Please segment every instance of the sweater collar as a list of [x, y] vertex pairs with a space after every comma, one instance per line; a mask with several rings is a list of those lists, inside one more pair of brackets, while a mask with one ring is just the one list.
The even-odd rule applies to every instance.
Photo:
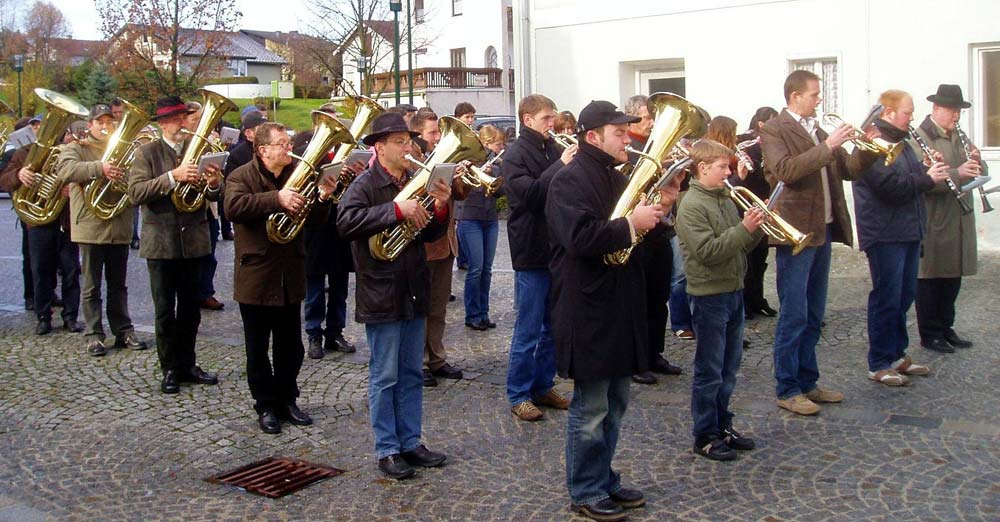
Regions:
[[713, 188], [707, 187], [700, 183], [700, 181], [696, 179], [691, 179], [690, 184], [690, 188], [696, 189], [700, 192], [708, 194], [713, 196], [720, 197], [728, 196], [728, 188], [724, 186], [722, 187]]

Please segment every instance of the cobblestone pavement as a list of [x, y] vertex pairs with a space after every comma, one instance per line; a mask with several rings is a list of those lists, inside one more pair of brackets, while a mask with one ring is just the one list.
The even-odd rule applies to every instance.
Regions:
[[[512, 275], [505, 233], [501, 238], [494, 275], [492, 309], [499, 328], [483, 334], [463, 328], [461, 271], [455, 273], [458, 301], [449, 306], [446, 340], [452, 363], [465, 369], [467, 380], [445, 381], [424, 393], [424, 434], [429, 447], [449, 454], [449, 464], [401, 483], [383, 479], [376, 470], [365, 400], [368, 352], [361, 327], [351, 322], [345, 334], [359, 344], [359, 353], [304, 361], [300, 405], [317, 420], [310, 428], [286, 426], [281, 436], [264, 435], [257, 429], [246, 382], [241, 323], [231, 295], [232, 242], [220, 242], [217, 287], [226, 310], [204, 313], [198, 343], [199, 363], [221, 375], [220, 386], [185, 388], [176, 397], [159, 394], [155, 351], [116, 351], [101, 359], [86, 356], [81, 335], [59, 332], [41, 338], [33, 335], [34, 318], [22, 309], [19, 238], [7, 200], [0, 203], [0, 274], [5, 282], [0, 293], [0, 520], [297, 520], [571, 520], [564, 480], [565, 411], [550, 413], [542, 423], [522, 423], [511, 417], [504, 396], [507, 351], [513, 322]], [[794, 417], [774, 407], [771, 348], [775, 320], [762, 318], [747, 324], [751, 348], [746, 352], [735, 395], [736, 427], [756, 438], [760, 448], [731, 463], [713, 463], [691, 454], [689, 399], [693, 345], [669, 336], [667, 358], [685, 368], [685, 374], [646, 388], [635, 385], [615, 464], [629, 485], [645, 490], [649, 504], [631, 514], [634, 520], [754, 520], [772, 522], [796, 520], [1000, 520], [1000, 403], [994, 395], [1000, 382], [995, 296], [1000, 295], [1000, 255], [982, 255], [979, 276], [965, 279], [957, 328], [977, 343], [975, 348], [944, 356], [915, 347], [911, 354], [934, 367], [934, 374], [900, 390], [867, 381], [865, 305], [869, 282], [863, 256], [844, 248], [836, 248], [826, 324], [819, 351], [824, 384], [847, 393], [847, 402], [827, 407], [817, 418]], [[344, 474], [276, 501], [202, 481], [209, 476], [271, 455], [302, 458], [346, 470]], [[143, 337], [151, 341], [152, 307], [144, 261], [132, 258], [129, 279], [132, 317]], [[768, 274], [771, 303], [775, 303], [772, 273]], [[572, 383], [560, 381], [558, 388], [568, 393]]]

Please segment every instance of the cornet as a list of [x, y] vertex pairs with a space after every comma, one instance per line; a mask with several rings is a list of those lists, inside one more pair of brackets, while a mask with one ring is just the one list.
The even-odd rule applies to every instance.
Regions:
[[737, 205], [746, 212], [752, 208], [759, 208], [765, 215], [767, 219], [759, 226], [767, 235], [778, 241], [792, 243], [792, 252], [795, 256], [808, 246], [809, 242], [812, 237], [812, 233], [804, 234], [783, 219], [750, 190], [742, 186], [733, 186], [727, 178], [724, 182], [730, 192], [730, 196]]
[[553, 140], [558, 144], [564, 148], [564, 149], [574, 145], [578, 145], [578, 141], [576, 137], [572, 135], [568, 134], [558, 134], [551, 130], [549, 130], [548, 133]]
[[848, 139], [856, 146], [862, 149], [881, 155], [885, 156], [885, 165], [890, 166], [901, 155], [906, 145], [904, 142], [892, 143], [880, 138], [869, 139], [865, 133], [860, 129], [847, 123], [838, 115], [834, 113], [826, 113], [823, 117], [823, 122], [834, 127], [839, 127], [843, 125], [847, 125], [852, 129]]

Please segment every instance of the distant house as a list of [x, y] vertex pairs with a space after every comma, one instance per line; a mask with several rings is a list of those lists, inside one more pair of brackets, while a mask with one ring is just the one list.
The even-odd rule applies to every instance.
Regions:
[[341, 58], [336, 52], [338, 45], [323, 39], [295, 31], [288, 32], [251, 30], [245, 29], [239, 32], [253, 39], [259, 44], [282, 57], [285, 61], [282, 70], [283, 79], [292, 81], [300, 85], [320, 85], [338, 88], [343, 72]]
[[89, 60], [99, 61], [106, 49], [107, 42], [94, 40], [82, 40], [72, 39], [54, 38], [49, 41], [49, 60], [54, 61], [72, 66], [78, 66]]

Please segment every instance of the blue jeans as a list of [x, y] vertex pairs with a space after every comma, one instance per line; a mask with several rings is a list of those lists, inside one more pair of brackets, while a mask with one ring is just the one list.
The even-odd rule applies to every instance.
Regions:
[[[464, 240], [459, 232], [457, 239], [458, 253], [457, 252], [456, 262], [457, 266], [462, 267], [466, 267], [469, 265], [466, 247], [464, 243]], [[457, 228], [460, 228], [463, 221], [458, 219], [457, 224]]]
[[[305, 329], [309, 340], [324, 336], [323, 321], [326, 321], [325, 337], [330, 340], [341, 334], [346, 325], [346, 303], [348, 292], [349, 273], [345, 271], [333, 274], [307, 275], [307, 285], [304, 309], [305, 323]], [[328, 275], [330, 280], [329, 301], [327, 301], [325, 288]]]
[[683, 252], [679, 243], [679, 239], [675, 236], [670, 240], [673, 254], [673, 261], [670, 297], [668, 303], [671, 326], [672, 331], [692, 330], [692, 322], [690, 305], [686, 291], [686, 278], [683, 263], [684, 259]]
[[915, 241], [909, 242], [877, 243], [866, 250], [873, 287], [869, 295], [867, 316], [869, 341], [868, 363], [870, 371], [875, 372], [891, 368], [892, 363], [904, 357], [909, 340], [906, 327], [906, 315], [916, 296], [917, 278], [920, 243]]
[[567, 486], [573, 504], [592, 504], [608, 498], [621, 489], [620, 475], [611, 468], [618, 440], [622, 418], [628, 406], [630, 377], [608, 380], [586, 381], [574, 381], [574, 391], [568, 414], [565, 458]]
[[200, 262], [199, 287], [199, 300], [205, 300], [215, 295], [214, 278], [218, 263], [215, 255], [220, 229], [219, 221], [208, 213], [208, 221], [211, 249], [211, 253], [201, 258]]
[[371, 422], [375, 438], [376, 457], [380, 458], [416, 449], [421, 443], [422, 403], [422, 367], [425, 330], [425, 318], [421, 317], [416, 319], [383, 323], [371, 323], [365, 325], [367, 341], [371, 351], [369, 373], [369, 385], [368, 396]]
[[826, 243], [819, 247], [807, 247], [797, 255], [792, 255], [791, 246], [780, 246], [776, 247], [777, 289], [781, 310], [776, 327], [774, 346], [774, 367], [776, 382], [776, 394], [779, 399], [785, 399], [812, 391], [816, 386], [819, 376], [815, 348], [820, 336], [827, 295], [831, 253], [830, 231], [828, 226]]
[[466, 323], [474, 324], [489, 321], [489, 299], [493, 264], [497, 245], [498, 221], [463, 220], [458, 222], [457, 231], [462, 251], [466, 254], [468, 268], [466, 273], [464, 294], [465, 318]]
[[729, 404], [736, 382], [736, 375], [741, 364], [744, 318], [744, 307], [742, 291], [704, 296], [689, 296], [692, 306], [693, 326], [696, 337], [696, 348], [691, 405], [693, 421], [693, 434], [697, 445], [703, 445], [720, 435], [720, 429], [731, 427], [733, 415], [729, 410]]
[[551, 284], [551, 276], [547, 270], [524, 270], [515, 272], [515, 301], [517, 309], [517, 315], [511, 342], [510, 355], [507, 382], [507, 395], [512, 406], [531, 399], [535, 396], [544, 394], [554, 386], [554, 377], [556, 372], [554, 346], [550, 328], [550, 317], [548, 301]]

